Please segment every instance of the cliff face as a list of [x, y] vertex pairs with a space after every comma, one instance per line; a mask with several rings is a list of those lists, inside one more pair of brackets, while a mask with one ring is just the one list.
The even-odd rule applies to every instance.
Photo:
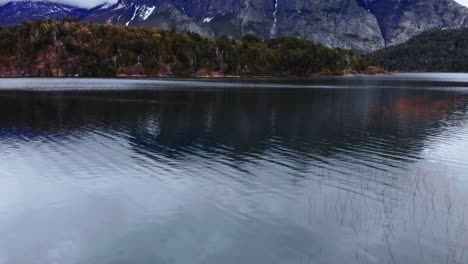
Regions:
[[389, 0], [228, 0], [224, 1], [200, 0], [120, 0], [117, 4], [110, 6], [103, 6], [91, 11], [87, 20], [104, 23], [118, 23], [130, 25], [156, 26], [181, 30], [189, 30], [209, 35], [226, 35], [236, 37], [240, 37], [248, 33], [254, 34], [262, 38], [269, 38], [283, 35], [287, 35], [305, 38], [329, 46], [365, 51], [369, 51], [404, 42], [414, 35], [427, 30], [446, 27], [457, 28], [467, 26], [468, 10], [452, 0], [403, 0], [399, 1]]
[[[191, 31], [211, 36], [225, 35], [238, 38], [249, 33], [264, 39], [283, 35], [301, 37], [329, 46], [364, 51], [371, 51], [403, 42], [418, 33], [435, 28], [456, 28], [468, 26], [468, 9], [451, 0], [261, 0], [120, 0], [115, 5], [102, 5], [87, 11], [85, 15], [78, 13], [79, 17], [87, 21], [138, 26], [170, 28], [182, 31]], [[0, 17], [0, 24], [10, 15]]]
[[451, 28], [458, 28], [468, 26], [468, 15], [467, 8], [463, 7], [452, 0], [402, 0], [398, 1], [384, 0], [360, 0], [360, 4], [374, 14], [378, 21], [382, 34], [387, 46], [398, 44], [406, 41], [413, 36], [422, 32], [434, 29]]
[[180, 30], [189, 30], [209, 35], [226, 35], [239, 38], [246, 34], [253, 34], [265, 39], [285, 35], [305, 38], [328, 46], [362, 50], [372, 50], [384, 47], [384, 41], [376, 17], [361, 6], [354, 0], [298, 0], [294, 1], [286, 0], [231, 0], [223, 1], [201, 0], [175, 0], [171, 1], [157, 0], [121, 0], [116, 5], [97, 8], [93, 10], [87, 20], [103, 23], [118, 23], [132, 25], [155, 26]]

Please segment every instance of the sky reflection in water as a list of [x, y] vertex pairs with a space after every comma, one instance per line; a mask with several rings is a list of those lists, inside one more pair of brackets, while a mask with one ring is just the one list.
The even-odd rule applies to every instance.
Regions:
[[[467, 213], [468, 125], [466, 75], [403, 75], [382, 77], [305, 80], [245, 80], [239, 83], [198, 82], [180, 81], [173, 83], [156, 81], [59, 79], [49, 80], [9, 80], [0, 86], [0, 263], [349, 263], [466, 263], [468, 246]], [[94, 87], [114, 88], [106, 91], [91, 91]]]

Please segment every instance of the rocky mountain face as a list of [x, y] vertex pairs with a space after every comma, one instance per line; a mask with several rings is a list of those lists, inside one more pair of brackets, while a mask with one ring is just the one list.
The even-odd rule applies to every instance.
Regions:
[[381, 31], [383, 37], [387, 46], [398, 44], [406, 41], [411, 37], [419, 33], [434, 29], [453, 28], [468, 27], [468, 15], [467, 8], [463, 7], [459, 4], [452, 0], [363, 0], [359, 0], [361, 5], [374, 14], [378, 21]]
[[18, 24], [25, 20], [30, 20], [54, 18], [60, 18], [69, 16], [73, 16], [79, 18], [84, 18], [88, 14], [88, 10], [75, 7], [67, 5], [55, 3], [44, 1], [23, 1], [19, 2], [10, 2], [0, 7], [0, 25], [9, 25]]
[[[254, 34], [263, 39], [285, 35], [305, 38], [329, 46], [364, 51], [371, 51], [406, 41], [412, 36], [424, 31], [437, 28], [457, 28], [468, 26], [468, 9], [451, 0], [222, 0], [120, 0], [115, 4], [105, 4], [86, 11], [86, 16], [81, 11], [77, 14], [83, 20], [102, 23], [122, 24], [132, 26], [142, 26], [171, 28], [181, 31], [191, 31], [211, 36], [225, 35], [238, 38], [246, 34]], [[5, 24], [4, 22], [10, 15], [0, 17], [0, 24]], [[22, 5], [29, 2], [20, 2], [15, 5]], [[29, 12], [34, 12], [35, 8], [29, 8]], [[23, 18], [30, 18], [35, 16], [29, 15]], [[1, 7], [1, 10], [11, 8]], [[61, 12], [58, 16], [64, 16]], [[17, 17], [22, 15], [12, 15]]]
[[239, 38], [246, 34], [253, 34], [265, 39], [277, 36], [287, 35], [305, 38], [328, 46], [362, 50], [372, 50], [383, 47], [384, 43], [376, 17], [361, 6], [354, 0], [231, 0], [220, 1], [202, 0], [120, 0], [117, 4], [96, 10], [86, 18], [91, 21], [103, 23], [119, 23], [129, 25], [155, 26], [175, 29], [184, 31], [189, 30], [209, 35], [226, 35]]

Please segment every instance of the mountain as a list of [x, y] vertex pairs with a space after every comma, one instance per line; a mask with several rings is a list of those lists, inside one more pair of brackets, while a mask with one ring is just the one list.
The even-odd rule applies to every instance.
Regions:
[[87, 14], [88, 10], [62, 4], [45, 1], [23, 1], [19, 2], [10, 2], [0, 7], [0, 25], [9, 25], [18, 24], [25, 20], [29, 20], [30, 21], [39, 19], [58, 18], [68, 17], [71, 16], [80, 18], [84, 18]]
[[468, 25], [468, 9], [451, 0], [288, 0], [227, 0], [223, 1], [199, 0], [120, 0], [115, 5], [102, 7], [91, 13], [87, 20], [103, 23], [117, 23], [131, 25], [154, 26], [169, 28], [174, 28], [184, 31], [188, 30], [210, 35], [226, 35], [239, 38], [248, 33], [256, 35], [264, 39], [284, 35], [294, 36], [308, 39], [329, 46], [365, 51], [374, 50], [406, 41], [412, 36], [423, 31], [438, 28], [458, 28]]
[[461, 29], [455, 29], [435, 30], [422, 33], [412, 38], [407, 42], [384, 49], [373, 53], [370, 57], [379, 65], [391, 71], [416, 72], [468, 72], [468, 27]]
[[[200, 33], [209, 36], [217, 36], [224, 35], [239, 38], [246, 34], [253, 34], [263, 39], [286, 35], [304, 38], [328, 46], [363, 51], [371, 51], [404, 42], [412, 36], [427, 30], [442, 28], [457, 28], [468, 26], [468, 9], [452, 0], [264, 0], [226, 0], [222, 1], [206, 0], [120, 0], [115, 4], [101, 5], [89, 10], [85, 15], [79, 12], [78, 17], [91, 22], [140, 26], [159, 27]], [[33, 13], [43, 14], [45, 10], [31, 7], [26, 18], [31, 18]], [[0, 24], [5, 24], [4, 20], [9, 20], [9, 15], [0, 17]], [[24, 5], [29, 2], [21, 2], [16, 5]], [[22, 15], [14, 15], [15, 18]]]
[[425, 31], [434, 29], [451, 28], [458, 28], [468, 26], [468, 9], [464, 7], [452, 0], [363, 0], [359, 0], [361, 5], [374, 14], [378, 21], [382, 34], [387, 46], [403, 43], [413, 36]]
[[154, 26], [177, 29], [183, 31], [189, 30], [209, 35], [225, 35], [239, 38], [246, 34], [253, 34], [264, 39], [285, 35], [305, 38], [328, 46], [362, 50], [371, 50], [382, 47], [384, 44], [376, 18], [354, 0], [326, 0], [314, 1], [300, 0], [296, 1], [286, 0], [228, 0], [222, 1], [200, 0], [121, 0], [114, 5], [99, 9], [91, 13], [87, 20], [102, 23], [117, 23], [131, 25]]

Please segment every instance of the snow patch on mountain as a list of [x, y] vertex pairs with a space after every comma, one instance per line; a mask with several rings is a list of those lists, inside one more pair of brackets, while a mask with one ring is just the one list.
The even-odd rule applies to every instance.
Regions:
[[272, 37], [276, 35], [276, 30], [278, 18], [277, 19], [278, 9], [278, 0], [275, 0], [274, 7], [275, 8], [273, 14], [273, 24], [270, 32], [270, 36]]
[[138, 15], [138, 19], [141, 21], [144, 21], [148, 19], [153, 13], [156, 7], [157, 6], [152, 6], [148, 7], [145, 5], [139, 6], [137, 5], [134, 7], [135, 9], [131, 19], [127, 22], [124, 24], [127, 26], [129, 26], [131, 22], [135, 20], [137, 17]]
[[124, 25], [129, 26], [130, 23], [134, 20], [139, 9], [139, 6], [135, 6], [134, 8], [135, 8], [132, 18], [127, 22], [126, 23], [126, 24]]
[[140, 18], [144, 20], [147, 20], [150, 15], [153, 14], [154, 10], [155, 10], [155, 6], [148, 7], [144, 6], [142, 10], [141, 12], [140, 10]]
[[119, 10], [125, 8], [127, 5], [123, 3], [121, 3], [116, 7], [115, 6], [114, 10]]
[[203, 19], [203, 23], [209, 23], [215, 18], [213, 17], [208, 17]]
[[467, 6], [468, 6], [468, 0], [454, 0], [457, 2], [462, 5]]

